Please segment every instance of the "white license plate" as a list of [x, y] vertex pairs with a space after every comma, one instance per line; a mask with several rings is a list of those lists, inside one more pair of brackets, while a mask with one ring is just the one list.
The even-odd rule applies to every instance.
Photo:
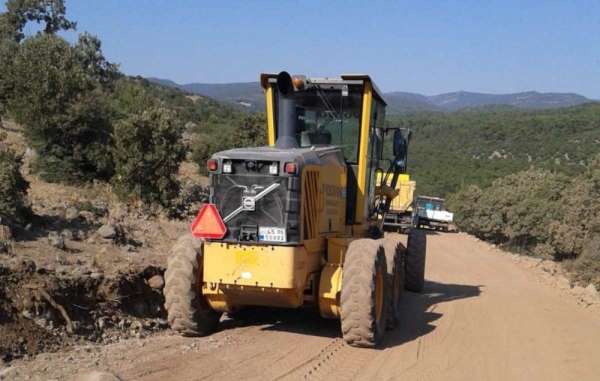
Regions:
[[274, 227], [259, 227], [259, 241], [274, 242], [286, 242], [286, 231], [284, 228]]

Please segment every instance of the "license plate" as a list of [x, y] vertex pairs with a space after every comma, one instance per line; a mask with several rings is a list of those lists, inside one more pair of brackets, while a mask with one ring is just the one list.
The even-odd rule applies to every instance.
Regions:
[[286, 231], [284, 228], [274, 227], [259, 227], [259, 241], [274, 242], [286, 242]]

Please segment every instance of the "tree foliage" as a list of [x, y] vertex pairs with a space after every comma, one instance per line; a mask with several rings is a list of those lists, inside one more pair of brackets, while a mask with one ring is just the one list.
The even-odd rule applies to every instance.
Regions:
[[3, 146], [0, 140], [0, 219], [15, 222], [23, 222], [29, 216], [30, 212], [26, 197], [29, 184], [23, 177], [20, 171], [21, 159], [10, 150]]
[[193, 142], [192, 155], [192, 159], [198, 164], [201, 174], [206, 174], [206, 161], [216, 152], [231, 148], [264, 146], [266, 143], [266, 123], [264, 114], [249, 114], [238, 120], [232, 120], [229, 125], [217, 128], [209, 128], [207, 132], [200, 133]]
[[35, 22], [39, 24], [43, 24], [43, 32], [47, 34], [54, 34], [61, 30], [76, 29], [76, 23], [66, 18], [66, 7], [63, 0], [6, 0], [6, 13], [0, 14], [0, 39], [10, 39], [16, 42], [20, 42], [25, 36], [23, 30], [28, 22]]
[[185, 156], [185, 148], [181, 142], [182, 129], [173, 112], [163, 108], [156, 108], [139, 115], [133, 115], [117, 123], [115, 127], [113, 156], [115, 161], [115, 174], [113, 181], [117, 194], [124, 200], [135, 198], [147, 203], [157, 203], [168, 207], [176, 197], [179, 190], [179, 183], [176, 177], [180, 165]]
[[80, 182], [95, 179], [109, 179], [113, 173], [110, 149], [112, 128], [106, 94], [109, 78], [116, 76], [116, 68], [104, 60], [99, 49], [99, 44], [91, 43], [88, 35], [84, 35], [75, 46], [70, 46], [63, 38], [50, 34], [41, 34], [25, 39], [15, 56], [11, 72], [12, 78], [12, 91], [7, 103], [8, 109], [16, 121], [26, 126], [25, 136], [38, 153], [35, 167], [43, 178], [49, 181]]
[[450, 198], [450, 206], [457, 216], [457, 222], [461, 228], [480, 237], [497, 243], [506, 244], [514, 248], [526, 250], [535, 249], [537, 245], [549, 242], [550, 238], [549, 225], [560, 217], [561, 212], [562, 192], [568, 182], [568, 177], [543, 170], [532, 169], [511, 175], [495, 180], [490, 187], [483, 190], [476, 186], [471, 186]]
[[593, 281], [600, 286], [600, 262], [595, 262], [599, 260], [600, 236], [600, 155], [597, 155], [583, 173], [577, 176], [569, 177], [563, 174], [546, 170], [532, 169], [514, 174], [495, 180], [490, 187], [469, 186], [449, 198], [449, 206], [455, 212], [456, 222], [461, 229], [479, 237], [527, 254], [551, 257], [557, 260], [573, 260], [571, 266], [582, 279]]
[[598, 150], [600, 139], [600, 104], [596, 103], [561, 109], [532, 111], [507, 108], [476, 109], [450, 113], [420, 112], [390, 117], [390, 124], [412, 128], [414, 134], [409, 149], [409, 171], [417, 183], [417, 193], [443, 197], [471, 185], [488, 187], [495, 179], [534, 167], [567, 174], [581, 174]]

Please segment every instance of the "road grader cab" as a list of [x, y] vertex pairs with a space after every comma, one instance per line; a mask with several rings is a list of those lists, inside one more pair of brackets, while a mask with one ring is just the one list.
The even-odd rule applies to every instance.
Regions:
[[[263, 147], [233, 149], [215, 153], [207, 163], [210, 181], [210, 202], [204, 205], [192, 225], [190, 234], [179, 239], [172, 249], [165, 278], [165, 300], [170, 326], [184, 335], [206, 335], [215, 329], [223, 312], [234, 313], [248, 306], [292, 308], [314, 305], [323, 318], [340, 319], [343, 339], [352, 346], [373, 347], [380, 343], [387, 328], [392, 327], [400, 317], [399, 300], [403, 288], [418, 292], [424, 287], [425, 237], [420, 230], [410, 230], [406, 249], [397, 235], [383, 238], [382, 223], [392, 200], [398, 176], [406, 170], [409, 131], [384, 128], [386, 102], [368, 75], [345, 75], [335, 78], [308, 78], [283, 72], [279, 74], [262, 74], [260, 80], [265, 93], [268, 145]], [[386, 166], [383, 158], [385, 139], [391, 139], [393, 156]]]

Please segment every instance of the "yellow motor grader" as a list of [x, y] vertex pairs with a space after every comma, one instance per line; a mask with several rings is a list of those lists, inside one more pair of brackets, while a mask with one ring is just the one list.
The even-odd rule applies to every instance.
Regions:
[[[310, 78], [282, 72], [278, 74], [262, 74], [260, 80], [266, 100], [268, 146], [233, 149], [215, 153], [207, 163], [210, 181], [210, 202], [202, 207], [192, 225], [190, 234], [179, 239], [172, 249], [166, 271], [164, 292], [170, 327], [184, 335], [207, 335], [216, 328], [222, 312], [235, 313], [249, 306], [296, 308], [309, 304], [315, 306], [323, 318], [340, 319], [343, 339], [352, 346], [373, 347], [381, 343], [387, 329], [394, 326], [400, 317], [399, 300], [402, 290], [421, 291], [424, 283], [426, 237], [421, 230], [411, 229], [405, 249], [398, 235], [383, 236], [382, 225], [393, 198], [399, 175], [405, 173], [410, 130], [384, 128], [386, 102], [368, 75], [344, 75], [333, 78]], [[382, 148], [389, 137], [394, 156], [385, 162]]]

